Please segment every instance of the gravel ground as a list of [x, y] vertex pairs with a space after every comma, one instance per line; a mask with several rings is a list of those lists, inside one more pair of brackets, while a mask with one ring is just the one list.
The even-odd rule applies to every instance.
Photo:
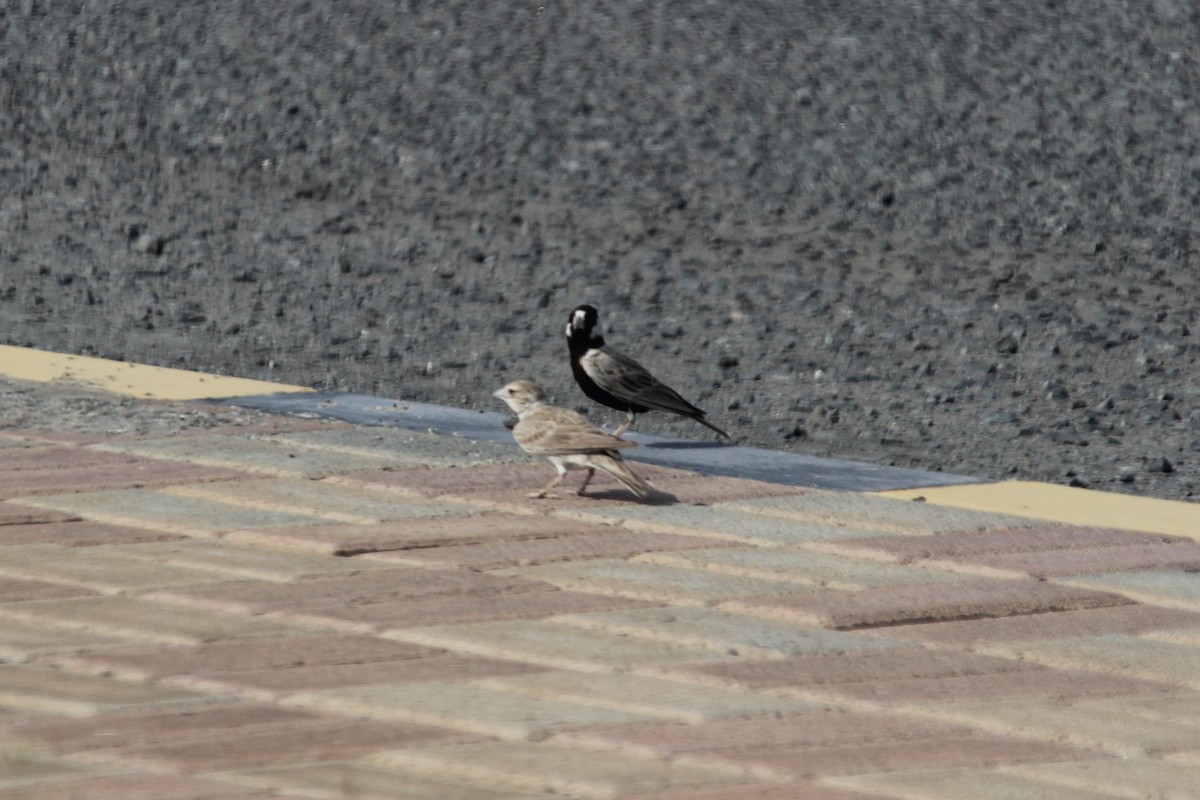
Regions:
[[[500, 411], [489, 392], [517, 376], [539, 379], [559, 401], [613, 422], [572, 386], [562, 333], [570, 309], [585, 301], [600, 307], [613, 345], [639, 358], [745, 444], [986, 476], [1035, 479], [1174, 498], [1193, 498], [1200, 484], [1200, 246], [1196, 235], [1200, 189], [1200, 7], [1187, 0], [980, 0], [976, 2], [638, 2], [526, 4], [456, 0], [158, 3], [21, 0], [0, 14], [0, 342]], [[640, 429], [705, 437], [703, 427], [649, 415]]]

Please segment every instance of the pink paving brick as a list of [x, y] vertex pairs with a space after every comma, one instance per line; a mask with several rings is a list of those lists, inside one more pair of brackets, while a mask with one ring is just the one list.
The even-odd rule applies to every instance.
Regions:
[[330, 634], [215, 642], [192, 646], [145, 647], [87, 651], [42, 657], [38, 662], [77, 671], [117, 675], [124, 680], [150, 681], [165, 686], [266, 701], [294, 692], [338, 688], [347, 686], [429, 680], [458, 680], [528, 674], [544, 668], [517, 662], [453, 654], [441, 650], [367, 636]]
[[367, 636], [335, 634], [320, 634], [218, 641], [193, 646], [125, 647], [109, 651], [82, 651], [71, 657], [73, 663], [87, 666], [89, 671], [104, 670], [119, 674], [126, 679], [153, 680], [186, 673], [197, 674], [276, 670], [285, 671], [335, 665], [378, 663], [388, 664], [409, 659], [419, 659], [441, 654], [441, 650]]
[[[0, 526], [25, 525], [75, 521], [79, 520], [79, 516], [59, 511], [39, 508], [11, 502], [0, 502]], [[10, 534], [10, 531], [0, 531], [0, 541]]]
[[130, 463], [141, 460], [136, 456], [119, 453], [112, 453], [78, 447], [46, 446], [25, 448], [5, 451], [0, 459], [0, 483], [5, 482], [12, 477], [11, 473], [26, 470], [64, 469]]
[[542, 582], [470, 572], [413, 568], [406, 570], [372, 572], [330, 579], [316, 579], [284, 584], [269, 584], [259, 581], [233, 582], [159, 592], [148, 595], [176, 603], [245, 614], [269, 613], [278, 618], [304, 624], [315, 624], [342, 630], [362, 632], [381, 631], [403, 627], [518, 619], [533, 619], [560, 614], [632, 609], [650, 605], [636, 600], [560, 590]]
[[5, 603], [98, 595], [98, 593], [86, 588], [42, 581], [0, 577], [0, 603]]
[[412, 550], [456, 544], [470, 544], [546, 538], [579, 533], [613, 531], [611, 527], [590, 524], [562, 518], [495, 513], [467, 516], [414, 518], [389, 521], [371, 525], [355, 524], [341, 524], [257, 529], [250, 531], [238, 531], [228, 535], [230, 540], [252, 544], [343, 556], [397, 550]]
[[984, 643], [1014, 641], [1028, 641], [1108, 634], [1137, 635], [1153, 631], [1195, 628], [1200, 628], [1200, 613], [1140, 604], [1118, 606], [999, 618], [941, 622], [900, 626], [883, 629], [877, 632], [885, 638], [965, 648]]
[[52, 469], [32, 469], [6, 474], [0, 486], [0, 499], [61, 493], [149, 487], [236, 479], [244, 474], [231, 469], [207, 467], [176, 461], [139, 459], [126, 463]]
[[358, 758], [379, 750], [434, 744], [447, 744], [473, 738], [419, 725], [345, 718], [248, 705], [198, 707], [185, 714], [174, 712], [110, 715], [84, 719], [55, 720], [25, 725], [8, 725], [0, 730], [6, 740], [45, 747], [60, 755], [87, 754], [89, 760], [121, 766], [188, 773], [217, 771]]
[[115, 742], [125, 746], [139, 746], [170, 742], [222, 737], [233, 729], [251, 734], [276, 731], [292, 725], [303, 725], [320, 717], [312, 713], [255, 704], [222, 704], [190, 708], [184, 714], [176, 710], [113, 714], [84, 718], [69, 718], [57, 717], [0, 725], [0, 737], [7, 741], [36, 746], [57, 755], [64, 755], [111, 747]]
[[276, 701], [285, 696], [299, 692], [336, 689], [377, 684], [396, 684], [427, 681], [460, 682], [481, 678], [495, 678], [526, 675], [545, 671], [549, 668], [524, 663], [476, 656], [444, 653], [423, 658], [389, 662], [329, 665], [282, 670], [246, 671], [233, 673], [183, 674], [164, 679], [161, 685], [204, 692], [214, 692], [264, 701]]
[[979, 675], [918, 677], [842, 684], [831, 688], [832, 697], [874, 702], [883, 705], [909, 706], [919, 704], [1038, 698], [1051, 702], [1085, 699], [1163, 695], [1177, 688], [1165, 684], [1086, 671], [1047, 669]]
[[1113, 594], [1029, 580], [979, 580], [964, 582], [891, 587], [853, 591], [830, 591], [774, 597], [751, 598], [730, 602], [729, 607], [758, 614], [839, 629], [850, 629], [927, 621], [998, 617], [1128, 604], [1130, 600]]
[[1035, 553], [1060, 550], [1089, 549], [1119, 546], [1176, 543], [1192, 543], [1188, 538], [1113, 529], [1087, 527], [1036, 527], [1032, 528], [956, 532], [919, 536], [886, 536], [838, 541], [839, 549], [873, 551], [887, 554], [896, 560], [905, 563], [923, 559], [956, 559], [984, 554]]
[[363, 758], [381, 750], [452, 744], [476, 740], [480, 737], [413, 724], [328, 717], [305, 724], [256, 735], [231, 730], [224, 738], [94, 752], [92, 758], [117, 765], [176, 771], [186, 774], [271, 767]]
[[836, 655], [797, 656], [779, 660], [744, 662], [727, 662], [690, 665], [689, 671], [725, 679], [737, 685], [755, 690], [787, 688], [805, 689], [914, 679], [938, 679], [1007, 674], [1030, 675], [1045, 668], [1027, 662], [959, 652], [903, 648], [895, 649], [858, 651]]
[[105, 434], [65, 431], [22, 430], [0, 432], [0, 436], [15, 441], [23, 443], [47, 445], [68, 445], [79, 446], [107, 440], [113, 437]]
[[860, 712], [816, 712], [796, 716], [760, 717], [752, 719], [719, 719], [697, 724], [663, 723], [625, 726], [569, 736], [585, 743], [603, 744], [641, 755], [695, 763], [732, 764], [748, 769], [765, 767], [778, 774], [800, 778], [920, 768], [986, 766], [1031, 762], [1076, 760], [1096, 754], [1051, 743], [982, 734], [970, 728], [911, 717]]
[[555, 590], [550, 584], [516, 577], [505, 577], [460, 570], [407, 569], [369, 571], [362, 573], [318, 578], [286, 583], [265, 582], [256, 580], [224, 582], [159, 592], [154, 595], [209, 608], [237, 613], [298, 612], [308, 609], [336, 606], [353, 607], [421, 598], [454, 595], [482, 598], [500, 594]]
[[867, 795], [852, 791], [823, 786], [807, 781], [790, 781], [784, 785], [767, 783], [735, 784], [705, 788], [684, 788], [644, 794], [625, 796], [622, 800], [880, 800], [878, 795]]
[[106, 524], [92, 521], [74, 521], [8, 526], [0, 529], [0, 546], [36, 543], [47, 543], [70, 547], [79, 547], [112, 544], [126, 544], [173, 541], [186, 538], [178, 535], [148, 529]]
[[1085, 574], [1153, 570], [1200, 570], [1200, 542], [1187, 540], [1165, 544], [1147, 544], [1086, 549], [1062, 550], [1046, 552], [985, 555], [957, 558], [958, 562], [1026, 573], [1039, 578], [1058, 577]]
[[[629, 531], [616, 527], [581, 525], [595, 532], [545, 538], [485, 542], [463, 545], [431, 547], [385, 553], [373, 557], [382, 560], [394, 559], [408, 563], [487, 569], [512, 566], [526, 566], [570, 560], [607, 557], [629, 557], [645, 553], [725, 546], [713, 540], [693, 536]], [[533, 519], [553, 519], [538, 517]]]
[[[567, 508], [585, 508], [639, 501], [615, 481], [598, 477], [583, 498], [572, 494], [577, 482], [571, 482], [557, 498], [531, 499], [526, 494], [541, 487], [554, 475], [553, 467], [547, 464], [493, 466], [359, 473], [338, 479], [348, 482], [356, 482], [375, 488], [384, 488], [419, 497], [450, 497], [500, 508], [512, 508], [527, 512], [547, 512]], [[777, 484], [733, 478], [700, 475], [690, 472], [631, 462], [631, 469], [651, 482], [658, 495], [641, 502], [653, 504], [689, 503], [709, 504], [722, 501], [772, 496], [804, 494], [809, 490]]]
[[125, 774], [72, 780], [57, 780], [0, 789], [0, 800], [91, 800], [257, 800], [278, 796], [273, 792], [242, 787], [213, 780], [167, 775]]

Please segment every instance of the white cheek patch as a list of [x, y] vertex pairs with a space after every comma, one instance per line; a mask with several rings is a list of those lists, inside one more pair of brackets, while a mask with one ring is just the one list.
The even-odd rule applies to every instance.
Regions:
[[566, 328], [566, 334], [569, 338], [571, 336], [573, 329], [573, 322], [569, 322]]

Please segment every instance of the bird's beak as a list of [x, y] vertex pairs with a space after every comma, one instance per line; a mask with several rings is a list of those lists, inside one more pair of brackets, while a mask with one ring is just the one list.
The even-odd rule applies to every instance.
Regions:
[[504, 387], [498, 389], [494, 392], [492, 394], [493, 397], [503, 400], [504, 398]]

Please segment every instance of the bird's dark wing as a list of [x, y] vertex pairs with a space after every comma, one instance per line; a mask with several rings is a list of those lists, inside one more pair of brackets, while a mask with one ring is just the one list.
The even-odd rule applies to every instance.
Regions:
[[704, 416], [703, 412], [653, 376], [650, 372], [631, 358], [607, 349], [592, 349], [582, 356], [579, 364], [598, 386], [621, 400], [650, 409], [670, 412], [690, 417]]

